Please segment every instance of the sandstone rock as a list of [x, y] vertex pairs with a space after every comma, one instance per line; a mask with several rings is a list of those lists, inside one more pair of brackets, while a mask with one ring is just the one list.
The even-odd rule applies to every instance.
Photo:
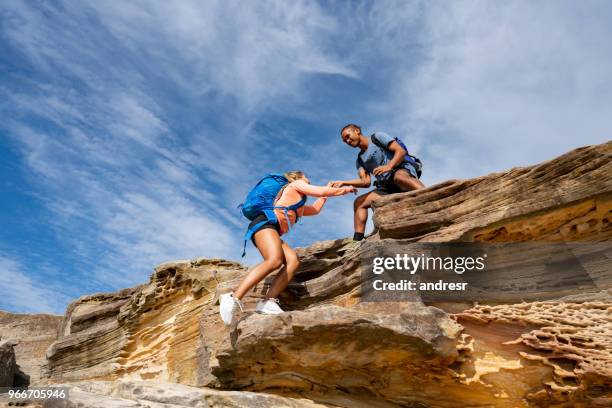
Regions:
[[47, 348], [58, 338], [58, 328], [63, 316], [58, 316], [46, 314], [19, 314], [0, 311], [0, 334], [3, 339], [12, 340], [17, 343], [14, 348], [16, 361], [18, 365], [18, 378], [20, 386], [31, 385], [35, 385], [40, 381], [42, 376], [41, 369], [46, 360], [45, 355]]
[[579, 148], [552, 160], [530, 167], [517, 168], [468, 180], [453, 180], [431, 186], [423, 190], [384, 197], [375, 202], [374, 222], [381, 238], [397, 238], [431, 242], [468, 241], [507, 242], [532, 241], [612, 241], [612, 141], [604, 144]]
[[69, 305], [62, 322], [58, 340], [49, 347], [46, 354], [47, 361], [42, 370], [50, 381], [74, 380], [82, 378], [99, 378], [114, 371], [115, 361], [126, 341], [125, 329], [119, 324], [118, 317], [121, 306], [127, 302], [138, 289], [137, 287], [122, 290], [114, 293], [100, 293], [81, 297]]
[[290, 398], [261, 393], [229, 391], [221, 391], [209, 389], [192, 387], [178, 384], [148, 381], [123, 380], [115, 382], [95, 381], [71, 383], [60, 385], [70, 387], [70, 397], [68, 401], [52, 400], [47, 400], [43, 406], [47, 408], [74, 408], [78, 407], [99, 408], [145, 407], [150, 408], [179, 408], [183, 407], [208, 408], [234, 407], [239, 408], [323, 408], [328, 406], [302, 398]]
[[[504, 336], [508, 346], [519, 344], [527, 346], [520, 353], [520, 357], [528, 362], [538, 362], [552, 369], [552, 377], [543, 384], [543, 388], [530, 393], [525, 398], [531, 402], [544, 405], [549, 401], [562, 402], [576, 406], [610, 406], [612, 399], [612, 304], [601, 302], [569, 303], [565, 302], [533, 302], [512, 305], [484, 306], [480, 305], [456, 315], [459, 323], [482, 335], [474, 337], [474, 341], [483, 343], [485, 337], [497, 336], [500, 341]], [[481, 358], [486, 354], [481, 351], [474, 353], [473, 358]]]
[[3, 340], [5, 341], [0, 341], [0, 387], [9, 387], [13, 386], [13, 382], [15, 374], [17, 370], [14, 348], [13, 348], [15, 343], [9, 340], [9, 341]]
[[198, 319], [204, 307], [209, 304], [214, 296], [218, 283], [231, 278], [245, 270], [241, 265], [223, 260], [200, 260], [180, 261], [158, 265], [152, 275], [149, 283], [114, 293], [104, 293], [81, 297], [69, 305], [63, 322], [59, 340], [48, 349], [45, 370], [49, 382], [74, 381], [85, 379], [106, 379], [124, 377], [134, 377], [138, 379], [153, 379], [199, 385], [201, 352], [198, 347], [199, 340]]
[[458, 357], [456, 345], [461, 328], [440, 310], [415, 303], [400, 304], [400, 310], [392, 314], [375, 313], [365, 304], [351, 309], [335, 306], [319, 306], [303, 311], [295, 311], [278, 315], [264, 315], [252, 314], [237, 324], [232, 344], [217, 353], [218, 365], [212, 370], [223, 388], [260, 391], [272, 389], [292, 390], [319, 400], [335, 401], [357, 395], [378, 395], [380, 401], [404, 403], [417, 401], [427, 390], [411, 386], [405, 379], [431, 376], [436, 372], [441, 376]]

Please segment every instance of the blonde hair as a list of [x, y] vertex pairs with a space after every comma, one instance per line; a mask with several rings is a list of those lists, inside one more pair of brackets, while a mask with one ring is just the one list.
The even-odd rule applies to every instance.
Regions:
[[278, 193], [274, 201], [274, 204], [281, 197], [286, 187], [292, 182], [300, 179], [304, 177], [305, 177], [305, 175], [303, 171], [295, 170], [297, 171], [290, 171], [283, 174], [287, 178], [288, 182], [288, 183], [283, 186]]
[[284, 174], [284, 176], [289, 180], [287, 181], [292, 182], [302, 178], [305, 176], [303, 171], [296, 170], [298, 171], [290, 171]]

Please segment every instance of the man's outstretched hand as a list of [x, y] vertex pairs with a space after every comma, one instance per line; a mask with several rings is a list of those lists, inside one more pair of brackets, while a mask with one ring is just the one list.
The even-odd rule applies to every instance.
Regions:
[[328, 184], [328, 186], [333, 187], [343, 187], [344, 185], [343, 181], [330, 181]]

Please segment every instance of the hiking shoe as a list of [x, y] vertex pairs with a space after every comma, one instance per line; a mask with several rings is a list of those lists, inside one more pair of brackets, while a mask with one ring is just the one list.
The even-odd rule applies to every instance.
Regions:
[[236, 311], [237, 305], [243, 312], [243, 308], [241, 303], [238, 299], [234, 297], [232, 293], [227, 293], [220, 296], [220, 301], [219, 299], [220, 306], [219, 311], [221, 318], [226, 325], [230, 325], [232, 323], [234, 312]]
[[365, 239], [357, 241], [358, 240], [352, 240], [352, 239], [342, 244], [342, 248], [340, 248], [337, 252], [338, 256], [342, 256], [343, 255], [347, 252], [351, 252], [357, 250], [365, 241], [366, 243]]
[[256, 312], [264, 314], [279, 314], [285, 312], [280, 308], [278, 299], [274, 298], [269, 299], [261, 300], [257, 302], [256, 308]]

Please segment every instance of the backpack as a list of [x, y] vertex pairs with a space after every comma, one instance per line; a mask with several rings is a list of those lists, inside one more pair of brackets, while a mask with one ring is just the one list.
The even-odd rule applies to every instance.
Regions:
[[[252, 236], [259, 227], [270, 221], [277, 222], [277, 218], [274, 209], [282, 209], [288, 219], [288, 211], [295, 210], [295, 211], [306, 203], [307, 198], [304, 196], [299, 202], [289, 206], [275, 206], [274, 204], [282, 188], [288, 184], [288, 179], [281, 174], [275, 173], [268, 173], [249, 191], [245, 200], [239, 207], [243, 215], [248, 219], [252, 221], [262, 214], [266, 216], [266, 220], [264, 220], [247, 229], [244, 239], [244, 246], [242, 256], [244, 258], [246, 251], [246, 243]], [[296, 211], [296, 221], [298, 220]]]
[[[401, 139], [395, 136], [394, 140], [407, 152], [403, 160], [414, 166], [417, 172], [417, 178], [421, 179], [420, 178], [422, 174], [422, 169], [423, 165], [419, 158], [408, 153], [408, 149]], [[377, 139], [373, 133], [371, 139], [377, 146], [385, 150], [388, 150], [388, 147], [386, 146]], [[362, 159], [358, 156], [360, 161]]]
[[265, 213], [265, 210], [269, 210], [273, 209], [275, 199], [280, 191], [288, 182], [287, 178], [281, 174], [273, 173], [269, 173], [264, 176], [249, 192], [244, 202], [239, 206], [243, 215], [248, 219], [252, 221], [258, 216]]

